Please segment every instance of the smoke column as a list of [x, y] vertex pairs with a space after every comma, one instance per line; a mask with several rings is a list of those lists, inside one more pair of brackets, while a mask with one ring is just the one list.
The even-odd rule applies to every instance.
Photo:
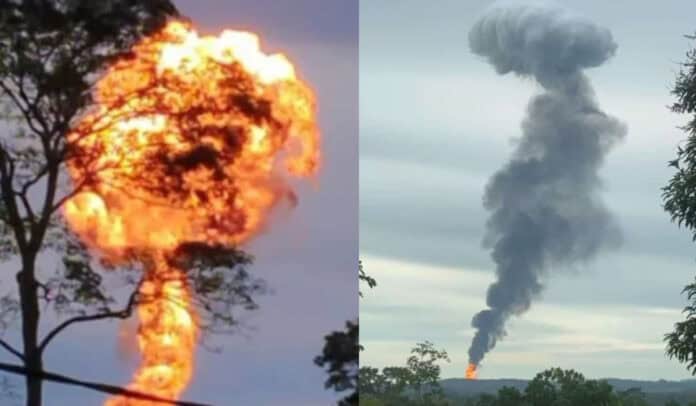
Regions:
[[542, 279], [546, 273], [569, 267], [593, 258], [602, 250], [616, 246], [620, 241], [620, 230], [599, 197], [601, 186], [598, 171], [609, 149], [626, 134], [626, 129], [620, 122], [602, 112], [597, 105], [591, 86], [582, 70], [601, 65], [615, 53], [617, 46], [608, 30], [560, 9], [537, 6], [514, 5], [492, 8], [475, 24], [469, 34], [469, 46], [474, 53], [485, 58], [501, 75], [512, 72], [521, 77], [534, 79], [543, 89], [543, 93], [532, 98], [527, 108], [527, 115], [521, 126], [523, 134], [509, 162], [490, 179], [485, 192], [484, 207], [490, 212], [484, 243], [495, 263], [497, 280], [487, 290], [487, 307], [473, 317], [472, 324], [477, 330], [469, 350], [470, 367], [474, 371], [485, 356], [505, 334], [504, 324], [511, 316], [525, 313], [542, 290]]

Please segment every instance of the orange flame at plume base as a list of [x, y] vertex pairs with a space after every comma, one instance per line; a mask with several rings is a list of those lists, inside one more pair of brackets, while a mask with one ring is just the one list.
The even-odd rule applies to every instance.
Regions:
[[473, 380], [477, 378], [477, 366], [474, 364], [470, 363], [468, 366], [466, 371], [465, 378], [469, 380]]
[[[312, 176], [318, 171], [320, 156], [314, 94], [308, 86], [296, 78], [292, 64], [282, 54], [266, 55], [260, 51], [258, 37], [248, 32], [225, 31], [218, 37], [200, 37], [187, 23], [172, 21], [162, 30], [135, 45], [132, 57], [115, 62], [98, 82], [95, 91], [96, 108], [76, 125], [68, 136], [71, 153], [67, 170], [80, 191], [64, 204], [64, 214], [71, 229], [109, 264], [130, 264], [134, 259], [142, 264], [144, 274], [138, 295], [152, 299], [138, 303], [137, 313], [140, 321], [138, 336], [141, 363], [130, 388], [177, 400], [192, 378], [194, 353], [198, 333], [191, 295], [184, 270], [176, 269], [170, 260], [181, 244], [195, 242], [234, 248], [260, 232], [271, 209], [282, 200], [296, 200], [286, 178]], [[150, 406], [147, 402], [111, 397], [105, 406]]]

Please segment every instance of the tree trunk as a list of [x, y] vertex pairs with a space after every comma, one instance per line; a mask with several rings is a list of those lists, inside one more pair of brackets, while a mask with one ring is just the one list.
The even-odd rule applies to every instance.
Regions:
[[[38, 287], [35, 277], [35, 265], [36, 255], [29, 255], [23, 255], [23, 265], [22, 270], [17, 276], [19, 286], [21, 311], [22, 317], [22, 329], [24, 349], [25, 365], [27, 369], [35, 371], [42, 371], [42, 355], [39, 350], [38, 345], [38, 327], [40, 314], [37, 289]], [[26, 406], [41, 406], [42, 402], [42, 380], [34, 376], [27, 376], [25, 379], [26, 395]]]
[[31, 377], [27, 376], [25, 382], [27, 396], [26, 397], [26, 406], [42, 406], [42, 380], [35, 377]]

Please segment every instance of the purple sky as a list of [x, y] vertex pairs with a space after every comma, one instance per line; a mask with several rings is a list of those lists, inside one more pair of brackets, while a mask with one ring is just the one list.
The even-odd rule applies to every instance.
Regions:
[[[244, 315], [248, 329], [241, 335], [217, 337], [212, 343], [223, 348], [221, 353], [212, 353], [201, 348], [198, 355], [194, 380], [185, 395], [186, 399], [222, 405], [267, 405], [306, 406], [331, 404], [336, 395], [322, 389], [326, 375], [311, 361], [322, 350], [324, 334], [343, 328], [345, 320], [356, 318], [358, 310], [356, 274], [358, 247], [358, 157], [357, 153], [358, 113], [358, 2], [349, 0], [264, 0], [246, 1], [180, 0], [175, 2], [182, 13], [191, 17], [201, 33], [215, 34], [226, 28], [251, 30], [260, 34], [264, 51], [282, 51], [290, 58], [302, 78], [311, 84], [317, 94], [323, 142], [324, 166], [320, 175], [318, 188], [308, 185], [299, 185], [299, 205], [294, 211], [275, 222], [267, 233], [246, 248], [257, 258], [250, 270], [256, 275], [265, 278], [275, 293], [258, 299], [262, 309]], [[87, 325], [69, 330], [53, 342], [46, 353], [46, 369], [80, 378], [98, 380], [115, 384], [126, 384], [137, 365], [137, 360], [124, 360], [117, 350], [117, 322]], [[48, 384], [45, 393], [45, 406], [101, 406], [104, 396], [84, 390]], [[44, 327], [49, 328], [56, 320], [46, 318]], [[15, 361], [3, 354], [0, 359]]]

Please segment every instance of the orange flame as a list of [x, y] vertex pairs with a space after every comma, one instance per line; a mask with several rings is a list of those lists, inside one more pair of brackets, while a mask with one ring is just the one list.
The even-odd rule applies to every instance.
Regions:
[[467, 380], [473, 380], [477, 378], [477, 367], [474, 363], [470, 363], [467, 368], [465, 376]]
[[[307, 85], [296, 78], [293, 65], [282, 54], [266, 55], [259, 48], [259, 38], [248, 32], [225, 31], [218, 37], [201, 37], [186, 23], [175, 21], [134, 47], [132, 57], [115, 62], [96, 85], [94, 110], [75, 125], [68, 137], [70, 147], [69, 174], [81, 191], [64, 204], [64, 214], [71, 228], [107, 261], [116, 264], [137, 259], [145, 265], [144, 281], [138, 293], [154, 299], [137, 305], [140, 324], [137, 343], [143, 358], [130, 388], [177, 400], [191, 379], [197, 334], [196, 320], [183, 270], [171, 268], [167, 259], [181, 243], [198, 242], [233, 247], [248, 240], [263, 229], [268, 212], [282, 200], [296, 200], [286, 178], [311, 176], [317, 172], [320, 159], [319, 142], [314, 95]], [[107, 406], [144, 406], [147, 402], [113, 398], [106, 401]]]

